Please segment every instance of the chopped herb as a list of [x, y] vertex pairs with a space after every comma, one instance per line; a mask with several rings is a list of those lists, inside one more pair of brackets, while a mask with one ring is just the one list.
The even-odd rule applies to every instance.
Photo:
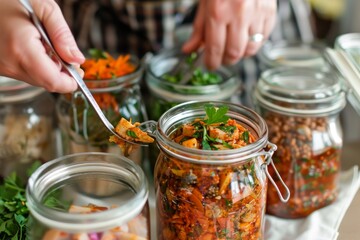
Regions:
[[138, 137], [134, 131], [128, 130], [126, 131], [126, 135], [130, 136], [132, 138], [138, 138]]
[[233, 134], [236, 129], [236, 126], [219, 126], [218, 128], [223, 131], [229, 134]]
[[207, 125], [210, 125], [216, 123], [225, 123], [229, 118], [226, 114], [228, 110], [228, 107], [226, 106], [222, 106], [218, 108], [216, 108], [212, 105], [209, 104], [205, 105], [205, 109], [207, 118], [205, 121]]
[[244, 131], [242, 135], [243, 139], [245, 142], [246, 143], [250, 142], [249, 141], [249, 132], [248, 131]]

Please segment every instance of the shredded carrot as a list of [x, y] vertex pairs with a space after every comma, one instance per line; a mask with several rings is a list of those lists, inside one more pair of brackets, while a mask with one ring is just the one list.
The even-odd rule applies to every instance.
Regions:
[[84, 71], [84, 79], [89, 80], [95, 80], [110, 79], [126, 75], [135, 71], [135, 67], [130, 61], [130, 54], [124, 55], [119, 55], [116, 59], [111, 56], [107, 53], [105, 53], [106, 58], [94, 59], [89, 58], [85, 60], [81, 67]]

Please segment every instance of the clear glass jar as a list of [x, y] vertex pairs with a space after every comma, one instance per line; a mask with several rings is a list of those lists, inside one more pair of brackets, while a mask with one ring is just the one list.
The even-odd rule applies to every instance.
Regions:
[[[187, 102], [172, 108], [162, 115], [158, 122], [156, 137], [160, 149], [160, 153], [155, 168], [156, 216], [157, 236], [159, 240], [170, 239], [264, 239], [264, 219], [267, 185], [267, 165], [271, 163], [271, 156], [276, 147], [267, 140], [267, 127], [263, 119], [253, 111], [242, 106], [225, 102]], [[258, 139], [253, 143], [239, 149], [221, 150], [209, 150], [191, 149], [174, 142], [170, 137], [172, 133], [185, 123], [191, 122], [195, 119], [205, 116], [204, 105], [209, 103], [217, 107], [224, 105], [229, 106], [228, 116], [247, 128]]]
[[255, 104], [258, 111], [265, 120], [269, 128], [269, 139], [272, 143], [276, 144], [278, 148], [273, 157], [275, 165], [291, 192], [290, 200], [285, 204], [276, 199], [276, 189], [269, 185], [267, 203], [267, 213], [285, 218], [298, 218], [307, 216], [314, 211], [330, 204], [337, 198], [339, 187], [338, 183], [340, 171], [340, 157], [342, 146], [342, 131], [339, 120], [339, 113], [346, 105], [345, 94], [337, 77], [334, 73], [302, 68], [275, 68], [263, 72], [254, 92]]
[[0, 178], [5, 177], [14, 171], [25, 181], [27, 178], [27, 169], [38, 160], [42, 163], [54, 158], [57, 154], [56, 150], [55, 131], [55, 102], [54, 97], [43, 89], [29, 85], [21, 81], [5, 77], [0, 77]]
[[[84, 96], [79, 90], [74, 93], [60, 96], [57, 103], [57, 116], [59, 120], [59, 125], [62, 135], [63, 154], [83, 152], [105, 152], [109, 153], [122, 154], [140, 164], [144, 153], [139, 149], [133, 150], [130, 154], [122, 152], [118, 146], [108, 141], [111, 134], [103, 124], [93, 109], [88, 103]], [[140, 91], [139, 83], [141, 79], [143, 71], [143, 66], [135, 56], [131, 56], [130, 62], [137, 67], [133, 73], [120, 77], [112, 79], [90, 80], [84, 80], [88, 87], [109, 121], [115, 126], [119, 121], [123, 117], [134, 122], [142, 122], [147, 120], [147, 116], [145, 106]]]
[[169, 50], [165, 50], [159, 54], [150, 58], [147, 65], [146, 76], [145, 80], [149, 91], [147, 106], [149, 118], [153, 120], [158, 120], [163, 113], [175, 105], [188, 101], [230, 101], [232, 96], [240, 93], [241, 81], [230, 68], [222, 66], [214, 72], [208, 72], [204, 67], [200, 58], [199, 62], [194, 69], [184, 67], [184, 76], [189, 72], [187, 78], [191, 78], [192, 74], [196, 69], [200, 69], [205, 72], [218, 75], [221, 79], [218, 84], [200, 85], [194, 85], [189, 82], [179, 83], [168, 81], [162, 76], [167, 73], [172, 72], [176, 68], [182, 68], [187, 63], [186, 56], [178, 49], [171, 49]]
[[297, 41], [279, 41], [273, 42], [269, 41], [265, 43], [259, 52], [259, 57], [261, 65], [261, 69], [264, 70], [271, 68], [284, 66], [285, 67], [306, 67], [320, 69], [326, 69], [328, 66], [323, 56], [323, 52], [327, 46], [320, 42], [309, 42], [309, 43]]
[[150, 239], [150, 231], [148, 197], [148, 184], [144, 173], [139, 166], [127, 158], [107, 153], [77, 153], [53, 160], [45, 164], [35, 171], [30, 178], [26, 191], [27, 203], [30, 213], [28, 236], [30, 240], [50, 240], [91, 239]]

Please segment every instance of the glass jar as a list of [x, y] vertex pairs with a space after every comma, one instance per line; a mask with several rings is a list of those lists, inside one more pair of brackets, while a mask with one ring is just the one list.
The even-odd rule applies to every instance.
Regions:
[[[74, 93], [60, 96], [57, 105], [57, 115], [62, 135], [63, 154], [68, 154], [82, 152], [105, 152], [109, 153], [122, 154], [140, 164], [143, 153], [140, 149], [133, 150], [130, 154], [122, 151], [116, 144], [108, 142], [111, 134], [103, 124], [93, 109], [88, 103], [84, 96], [79, 90]], [[133, 73], [120, 77], [111, 79], [91, 80], [84, 80], [105, 115], [115, 127], [119, 120], [123, 117], [134, 122], [141, 122], [147, 120], [147, 116], [145, 106], [140, 91], [139, 83], [141, 79], [143, 71], [143, 67], [135, 56], [131, 56], [130, 62], [137, 67]]]
[[[166, 50], [155, 56], [149, 58], [146, 73], [146, 83], [149, 90], [149, 94], [147, 104], [149, 118], [153, 120], [158, 120], [163, 113], [175, 105], [188, 101], [227, 101], [231, 100], [231, 97], [240, 93], [240, 89], [241, 81], [230, 68], [222, 66], [214, 72], [209, 72], [203, 67], [201, 56], [199, 57], [199, 61], [195, 63], [196, 67], [188, 67], [186, 64], [188, 60], [189, 56], [185, 56], [179, 49], [173, 49], [169, 50]], [[190, 78], [198, 68], [206, 74], [206, 73], [219, 75], [220, 80], [217, 84], [202, 83], [206, 85], [196, 85], [196, 83], [191, 83], [191, 81], [179, 82], [173, 82], [165, 79], [164, 75], [173, 71], [176, 68], [184, 71], [183, 78]]]
[[254, 101], [258, 111], [265, 120], [269, 128], [269, 140], [279, 147], [272, 157], [275, 165], [291, 192], [290, 200], [285, 204], [276, 199], [276, 189], [269, 185], [267, 203], [267, 213], [284, 218], [299, 218], [307, 216], [316, 210], [332, 203], [337, 197], [339, 188], [340, 158], [342, 146], [342, 131], [339, 120], [339, 113], [346, 105], [345, 94], [337, 77], [334, 73], [302, 68], [275, 68], [263, 72], [254, 92]]
[[[223, 102], [187, 102], [170, 109], [159, 118], [156, 139], [161, 150], [155, 167], [155, 187], [157, 236], [159, 240], [170, 239], [264, 239], [264, 219], [267, 185], [267, 165], [271, 163], [271, 156], [276, 147], [267, 140], [267, 127], [263, 119], [253, 111], [239, 105]], [[221, 150], [211, 150], [191, 149], [174, 142], [169, 136], [183, 124], [205, 116], [204, 105], [209, 103], [217, 107], [224, 105], [229, 106], [228, 116], [247, 128], [258, 139], [253, 143], [239, 149]]]
[[127, 158], [106, 153], [78, 153], [58, 158], [45, 164], [35, 171], [30, 178], [26, 191], [27, 204], [30, 212], [28, 234], [30, 240], [49, 240], [92, 239], [149, 239], [150, 233], [148, 198], [148, 184], [144, 173], [139, 166]]
[[26, 181], [27, 177], [27, 170], [33, 163], [38, 161], [42, 163], [54, 158], [56, 156], [55, 125], [55, 102], [54, 97], [43, 89], [29, 85], [21, 81], [5, 77], [0, 77], [0, 179], [7, 176], [12, 172], [15, 171], [19, 177]]
[[259, 52], [259, 57], [261, 65], [261, 69], [264, 70], [271, 68], [283, 66], [286, 67], [306, 67], [318, 69], [326, 69], [328, 65], [327, 64], [323, 56], [323, 52], [327, 46], [320, 42], [312, 42], [288, 41], [279, 41], [273, 42], [269, 41], [265, 43]]

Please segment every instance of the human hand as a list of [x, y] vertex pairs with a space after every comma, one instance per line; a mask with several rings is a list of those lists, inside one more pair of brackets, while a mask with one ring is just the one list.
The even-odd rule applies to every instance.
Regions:
[[[11, 0], [9, 1], [0, 1], [0, 26], [1, 31], [0, 38], [0, 75], [6, 76], [26, 82], [32, 85], [42, 87], [51, 92], [67, 93], [77, 89], [77, 85], [74, 79], [68, 75], [66, 71], [62, 69], [61, 65], [47, 54], [47, 50], [44, 46], [41, 40], [40, 34], [33, 24], [25, 9], [18, 0]], [[85, 59], [83, 55], [79, 50], [68, 26], [57, 4], [54, 0], [31, 0], [32, 5], [35, 13], [43, 24], [57, 52], [64, 61], [73, 64], [79, 68], [80, 65]]]
[[[254, 55], [260, 48], [264, 40], [268, 38], [275, 24], [276, 16], [277, 0], [199, 0], [199, 4], [195, 20], [193, 24], [193, 32], [191, 38], [183, 45], [183, 50], [186, 54], [204, 47], [204, 63], [210, 69], [215, 69], [222, 64], [229, 65], [234, 64], [243, 57]], [[257, 36], [257, 39], [253, 39], [253, 36]]]

